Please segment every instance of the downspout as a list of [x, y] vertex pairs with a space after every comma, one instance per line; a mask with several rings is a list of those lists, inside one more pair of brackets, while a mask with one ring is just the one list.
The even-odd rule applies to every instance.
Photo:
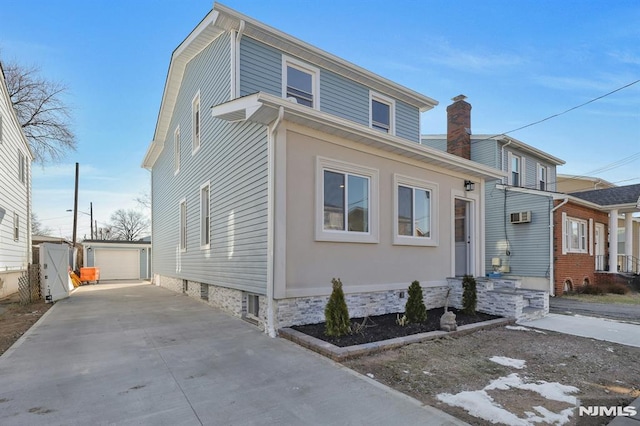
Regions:
[[268, 250], [267, 273], [267, 326], [265, 330], [270, 337], [277, 337], [275, 326], [274, 293], [274, 259], [275, 243], [274, 239], [275, 235], [274, 229], [275, 225], [275, 202], [274, 198], [275, 192], [275, 182], [274, 178], [275, 166], [275, 144], [277, 131], [284, 115], [284, 107], [280, 106], [277, 117], [268, 127], [268, 214], [267, 220], [268, 222]]
[[245, 21], [241, 20], [236, 34], [235, 34], [232, 70], [231, 99], [236, 99], [239, 95], [239, 86], [240, 54], [240, 42], [242, 38], [245, 28]]
[[554, 244], [554, 214], [559, 208], [563, 206], [569, 201], [569, 197], [565, 197], [563, 201], [559, 204], [550, 210], [550, 273], [550, 295], [555, 297], [555, 280], [554, 273], [555, 275], [554, 260], [554, 250], [553, 252]]

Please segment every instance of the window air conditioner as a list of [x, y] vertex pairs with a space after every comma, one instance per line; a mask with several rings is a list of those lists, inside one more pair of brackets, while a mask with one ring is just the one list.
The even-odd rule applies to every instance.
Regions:
[[531, 212], [529, 211], [526, 211], [522, 212], [510, 213], [510, 222], [513, 224], [523, 223], [527, 223], [531, 222]]

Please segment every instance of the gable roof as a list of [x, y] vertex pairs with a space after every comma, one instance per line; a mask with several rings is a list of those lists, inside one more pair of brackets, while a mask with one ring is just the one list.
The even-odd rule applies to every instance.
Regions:
[[162, 150], [187, 63], [224, 32], [241, 29], [244, 36], [254, 38], [283, 52], [306, 61], [314, 65], [358, 82], [376, 91], [417, 107], [422, 112], [429, 110], [438, 104], [436, 100], [416, 92], [298, 39], [247, 16], [219, 3], [215, 3], [213, 8], [180, 45], [176, 48], [172, 54], [153, 139], [147, 151], [142, 166], [146, 168], [152, 167]]
[[582, 199], [612, 209], [617, 209], [629, 211], [640, 211], [640, 184], [631, 185], [587, 191], [577, 192], [569, 194], [574, 197]]

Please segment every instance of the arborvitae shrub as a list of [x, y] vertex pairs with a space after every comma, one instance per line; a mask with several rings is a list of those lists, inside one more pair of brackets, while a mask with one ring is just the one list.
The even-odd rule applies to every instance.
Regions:
[[462, 282], [463, 288], [462, 303], [463, 307], [463, 311], [467, 314], [474, 315], [476, 311], [477, 302], [477, 298], [476, 281], [474, 277], [469, 275], [465, 275]]
[[325, 309], [325, 334], [328, 336], [339, 337], [350, 333], [350, 325], [348, 308], [346, 303], [344, 294], [342, 288], [341, 280], [333, 278], [332, 281], [333, 290]]
[[405, 307], [405, 314], [408, 322], [413, 323], [421, 323], [427, 320], [427, 311], [425, 305], [424, 305], [422, 289], [418, 281], [413, 281], [409, 287], [408, 292], [408, 298]]

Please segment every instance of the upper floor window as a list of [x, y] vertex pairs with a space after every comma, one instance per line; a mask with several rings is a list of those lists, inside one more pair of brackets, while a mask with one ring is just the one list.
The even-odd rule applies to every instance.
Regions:
[[522, 186], [521, 175], [521, 169], [522, 161], [521, 157], [515, 155], [511, 155], [510, 165], [511, 173], [511, 180], [510, 184], [517, 187]]
[[210, 183], [208, 182], [201, 186], [200, 191], [200, 242], [201, 248], [205, 249], [210, 247]]
[[545, 166], [538, 164], [537, 170], [538, 178], [538, 189], [544, 191], [548, 190], [548, 168]]
[[579, 219], [564, 216], [565, 220], [563, 228], [564, 232], [564, 252], [583, 253], [587, 253], [587, 221]]
[[179, 126], [175, 128], [174, 135], [174, 174], [177, 174], [179, 172], [180, 168], [181, 156], [180, 158], [181, 152], [180, 134], [180, 130]]
[[21, 152], [19, 150], [18, 155], [18, 176], [21, 183], [26, 183], [26, 160], [25, 155]]
[[283, 58], [283, 96], [288, 99], [295, 99], [297, 103], [314, 108], [318, 108], [318, 81], [319, 71], [315, 68], [291, 58]]
[[377, 192], [378, 170], [371, 169], [334, 160], [318, 158], [317, 175], [317, 203], [319, 207], [316, 222], [316, 239], [327, 241], [377, 242]]
[[375, 93], [370, 93], [370, 127], [386, 133], [394, 134], [394, 118], [395, 102], [391, 99]]
[[394, 196], [395, 200], [394, 213], [394, 244], [421, 245], [436, 245], [434, 222], [434, 203], [437, 198], [437, 184], [399, 175], [394, 175]]
[[13, 237], [14, 241], [19, 241], [19, 234], [20, 236], [19, 229], [20, 223], [19, 216], [17, 213], [14, 213], [13, 230]]
[[192, 102], [192, 120], [193, 142], [192, 150], [194, 153], [200, 148], [201, 142], [201, 125], [200, 102], [200, 92], [198, 92], [194, 98]]

